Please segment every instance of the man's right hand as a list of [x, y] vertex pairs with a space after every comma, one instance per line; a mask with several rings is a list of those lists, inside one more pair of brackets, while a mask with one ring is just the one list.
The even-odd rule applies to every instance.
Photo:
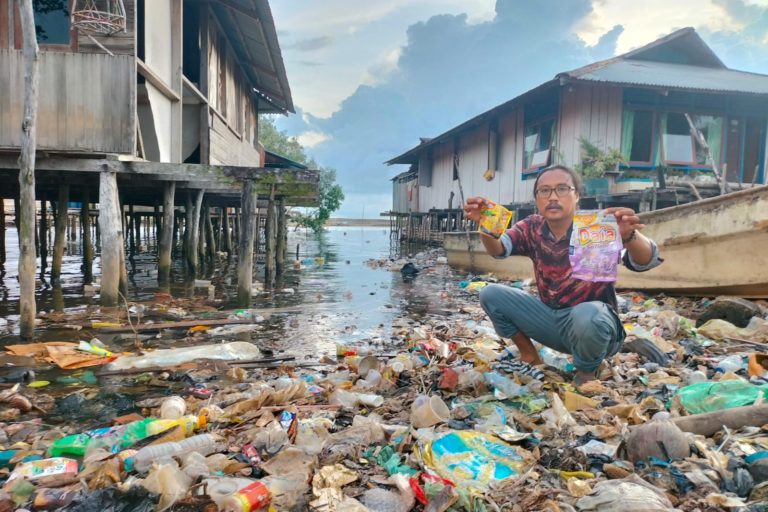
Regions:
[[464, 217], [469, 220], [474, 222], [479, 223], [482, 217], [482, 209], [486, 202], [485, 198], [479, 197], [472, 197], [467, 200], [464, 206]]

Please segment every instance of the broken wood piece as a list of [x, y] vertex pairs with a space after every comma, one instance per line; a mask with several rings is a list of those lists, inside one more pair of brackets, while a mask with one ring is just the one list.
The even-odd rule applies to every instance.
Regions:
[[768, 344], [737, 338], [728, 337], [724, 339], [729, 341], [748, 345], [759, 348], [764, 350], [768, 350]]
[[768, 424], [768, 404], [761, 404], [734, 408], [718, 411], [674, 418], [673, 422], [683, 431], [708, 437], [725, 428], [738, 429], [747, 426], [760, 426]]
[[139, 332], [160, 330], [165, 329], [170, 329], [191, 328], [197, 326], [216, 326], [242, 324], [249, 324], [254, 322], [252, 320], [244, 319], [231, 319], [224, 318], [220, 319], [194, 320], [171, 322], [165, 322], [138, 324], [133, 326], [107, 327], [103, 327], [97, 328], [99, 331], [109, 333]]

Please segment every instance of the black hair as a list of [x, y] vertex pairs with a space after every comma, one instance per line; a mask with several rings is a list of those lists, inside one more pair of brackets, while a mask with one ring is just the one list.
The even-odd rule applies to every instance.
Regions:
[[535, 180], [533, 189], [534, 197], [535, 198], [537, 187], [540, 177], [546, 172], [558, 170], [565, 172], [571, 177], [573, 185], [577, 194], [581, 195], [582, 191], [582, 178], [576, 171], [564, 165], [556, 164], [540, 170]]

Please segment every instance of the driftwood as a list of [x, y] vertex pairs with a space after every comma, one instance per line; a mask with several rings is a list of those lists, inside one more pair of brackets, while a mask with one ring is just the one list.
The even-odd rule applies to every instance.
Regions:
[[709, 413], [698, 414], [684, 417], [674, 418], [673, 421], [681, 430], [692, 433], [708, 437], [721, 430], [724, 426], [732, 429], [736, 429], [748, 426], [760, 426], [768, 424], [768, 404], [762, 404], [728, 409]]

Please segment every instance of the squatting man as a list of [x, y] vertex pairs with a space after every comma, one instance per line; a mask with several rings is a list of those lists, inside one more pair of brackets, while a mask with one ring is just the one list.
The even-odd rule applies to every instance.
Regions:
[[[614, 283], [584, 281], [572, 277], [569, 256], [569, 246], [574, 214], [578, 207], [581, 188], [581, 177], [569, 167], [556, 165], [540, 171], [533, 185], [537, 212], [515, 223], [498, 238], [481, 233], [481, 239], [488, 254], [496, 258], [504, 258], [514, 255], [527, 256], [533, 261], [538, 298], [518, 289], [492, 283], [480, 291], [480, 302], [499, 336], [511, 339], [519, 350], [519, 360], [528, 365], [543, 364], [531, 340], [562, 353], [571, 354], [576, 371], [574, 382], [577, 386], [597, 378], [601, 362], [619, 352], [626, 334], [619, 318]], [[629, 269], [638, 272], [650, 270], [662, 262], [656, 244], [639, 231], [645, 227], [631, 208], [617, 207], [604, 210], [615, 216], [625, 251], [621, 262]], [[485, 200], [479, 196], [467, 199], [464, 209], [466, 219], [476, 222], [480, 221]]]

